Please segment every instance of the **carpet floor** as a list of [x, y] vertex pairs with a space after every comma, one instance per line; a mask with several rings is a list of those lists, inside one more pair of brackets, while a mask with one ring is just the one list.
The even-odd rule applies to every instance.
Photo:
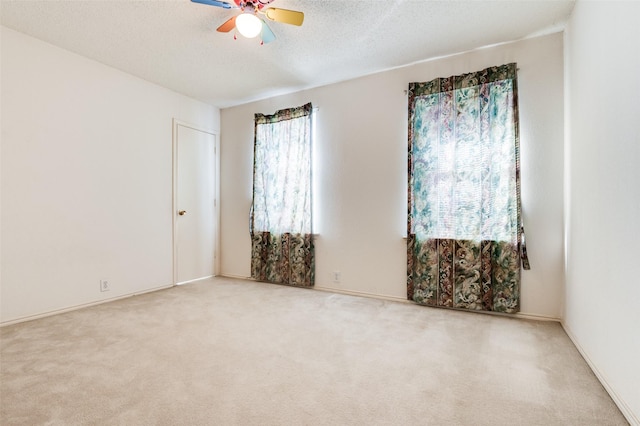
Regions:
[[0, 328], [0, 425], [556, 425], [626, 425], [627, 422], [558, 323], [533, 321], [419, 306], [410, 304], [224, 278], [216, 278]]

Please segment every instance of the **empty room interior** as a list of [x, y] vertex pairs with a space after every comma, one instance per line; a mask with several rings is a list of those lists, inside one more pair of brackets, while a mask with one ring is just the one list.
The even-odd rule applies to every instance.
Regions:
[[[640, 2], [595, 0], [499, 1], [376, 0], [363, 2], [298, 0], [34, 1], [1, 0], [0, 424], [7, 425], [62, 424], [190, 424], [640, 425], [640, 281], [630, 269], [640, 257], [640, 248], [627, 245], [640, 235], [640, 24]], [[420, 133], [416, 118], [428, 83], [474, 75], [508, 66], [515, 134], [513, 194], [518, 224], [513, 229], [518, 280], [516, 290], [493, 289], [491, 304], [468, 299], [465, 306], [430, 301], [415, 277], [419, 241], [413, 232]], [[291, 278], [298, 255], [307, 268], [305, 285], [268, 279], [270, 263], [256, 238], [261, 129], [286, 109], [286, 120], [304, 120], [309, 147], [309, 229], [301, 246], [291, 243]], [[240, 15], [259, 16], [261, 33], [247, 39], [240, 30]]]

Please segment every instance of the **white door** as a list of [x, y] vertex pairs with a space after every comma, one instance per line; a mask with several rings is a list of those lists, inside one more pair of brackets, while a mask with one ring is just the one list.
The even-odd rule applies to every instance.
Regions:
[[174, 223], [175, 283], [180, 284], [205, 278], [215, 275], [216, 237], [217, 228], [216, 205], [216, 135], [176, 122], [174, 126], [175, 155], [174, 164]]

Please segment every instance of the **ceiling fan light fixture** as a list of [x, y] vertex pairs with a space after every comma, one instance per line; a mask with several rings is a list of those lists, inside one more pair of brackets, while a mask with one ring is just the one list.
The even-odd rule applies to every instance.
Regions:
[[253, 38], [260, 34], [262, 30], [262, 21], [253, 13], [249, 12], [245, 12], [237, 16], [235, 23], [236, 27], [240, 34], [247, 38]]

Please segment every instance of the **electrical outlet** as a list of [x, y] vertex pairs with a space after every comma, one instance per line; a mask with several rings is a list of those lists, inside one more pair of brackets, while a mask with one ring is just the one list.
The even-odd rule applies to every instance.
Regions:
[[341, 272], [339, 271], [333, 271], [333, 282], [338, 283], [340, 282], [341, 278]]
[[110, 284], [108, 280], [100, 280], [100, 290], [101, 292], [105, 292], [110, 290]]

